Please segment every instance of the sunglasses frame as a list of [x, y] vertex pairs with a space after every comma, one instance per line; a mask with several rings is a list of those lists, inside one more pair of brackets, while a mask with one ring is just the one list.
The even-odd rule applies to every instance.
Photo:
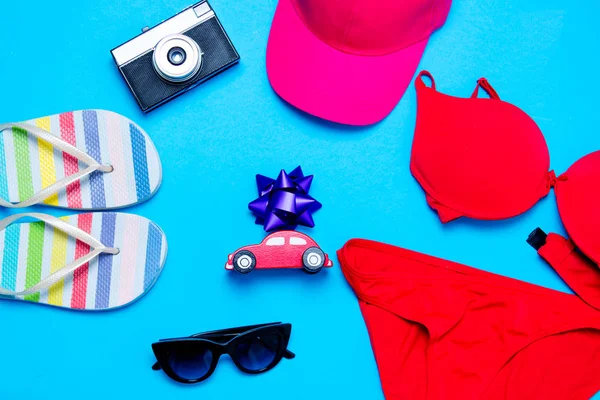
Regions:
[[[238, 327], [200, 333], [187, 337], [182, 338], [162, 339], [152, 344], [152, 348], [157, 360], [153, 366], [153, 370], [162, 370], [172, 379], [183, 384], [194, 384], [208, 379], [215, 370], [221, 355], [228, 354], [234, 363], [242, 372], [250, 374], [258, 374], [268, 371], [277, 365], [282, 358], [291, 359], [296, 355], [287, 349], [292, 327], [289, 323], [276, 322], [272, 323]], [[238, 344], [248, 337], [253, 337], [259, 335], [270, 335], [275, 334], [280, 336], [281, 340], [274, 359], [270, 364], [259, 370], [250, 370], [242, 366], [233, 355]], [[190, 345], [194, 346], [201, 345], [210, 350], [212, 354], [212, 361], [209, 369], [204, 376], [196, 379], [187, 379], [180, 376], [174, 371], [169, 362], [170, 355], [175, 352]]]

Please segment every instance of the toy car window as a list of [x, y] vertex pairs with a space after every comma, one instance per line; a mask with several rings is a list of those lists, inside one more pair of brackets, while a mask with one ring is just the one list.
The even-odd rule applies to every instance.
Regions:
[[306, 245], [307, 243], [305, 239], [297, 237], [291, 237], [289, 240], [290, 244], [293, 245]]
[[266, 243], [267, 246], [277, 246], [284, 245], [285, 243], [285, 239], [282, 237], [273, 237], [275, 238], [270, 238]]

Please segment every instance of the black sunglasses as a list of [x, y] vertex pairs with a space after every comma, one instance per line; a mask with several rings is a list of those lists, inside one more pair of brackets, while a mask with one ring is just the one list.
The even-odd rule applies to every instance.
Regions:
[[278, 364], [282, 358], [291, 359], [296, 356], [287, 347], [291, 331], [291, 323], [271, 323], [233, 328], [196, 334], [185, 338], [164, 339], [152, 344], [153, 351], [158, 361], [152, 366], [153, 370], [162, 370], [171, 378], [179, 382], [188, 384], [200, 382], [208, 378], [214, 371], [221, 355], [228, 354], [239, 369], [246, 373], [255, 374], [268, 371]]

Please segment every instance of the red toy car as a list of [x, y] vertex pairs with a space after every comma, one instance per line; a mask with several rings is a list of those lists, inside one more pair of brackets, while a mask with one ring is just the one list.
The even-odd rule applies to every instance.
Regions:
[[242, 247], [232, 254], [229, 254], [225, 269], [230, 270], [235, 270], [240, 273], [245, 274], [250, 272], [256, 268], [303, 268], [310, 273], [317, 273], [324, 267], [331, 267], [333, 264], [327, 255], [318, 246], [315, 241], [305, 234], [294, 231], [279, 231], [269, 235], [259, 244]]

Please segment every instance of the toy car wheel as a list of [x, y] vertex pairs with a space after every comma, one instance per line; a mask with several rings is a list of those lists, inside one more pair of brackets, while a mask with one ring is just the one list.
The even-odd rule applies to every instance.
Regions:
[[233, 266], [236, 271], [243, 274], [246, 274], [250, 272], [255, 268], [256, 264], [256, 258], [253, 253], [247, 250], [242, 250], [234, 254], [233, 261]]
[[306, 249], [302, 256], [303, 266], [305, 270], [310, 273], [316, 273], [320, 271], [325, 263], [325, 254], [320, 248], [316, 247], [311, 247]]

